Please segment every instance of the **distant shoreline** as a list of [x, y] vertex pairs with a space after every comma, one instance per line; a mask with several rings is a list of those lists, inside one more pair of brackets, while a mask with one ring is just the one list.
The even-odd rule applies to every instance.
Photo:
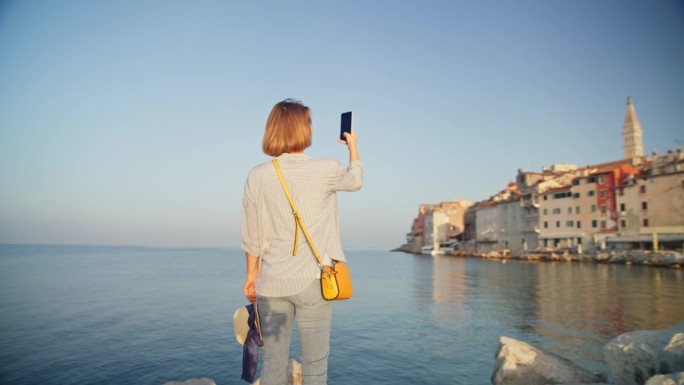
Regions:
[[[684, 254], [674, 251], [667, 251], [655, 252], [635, 250], [623, 251], [599, 252], [585, 253], [579, 254], [575, 252], [552, 250], [533, 250], [518, 256], [513, 256], [496, 251], [488, 253], [479, 253], [455, 251], [436, 256], [475, 258], [500, 260], [505, 263], [508, 260], [512, 260], [538, 262], [573, 262], [628, 265], [633, 265], [681, 269], [684, 265]], [[389, 251], [394, 252], [401, 252], [416, 255], [420, 255], [431, 256], [428, 254], [414, 253], [409, 248], [407, 244]]]

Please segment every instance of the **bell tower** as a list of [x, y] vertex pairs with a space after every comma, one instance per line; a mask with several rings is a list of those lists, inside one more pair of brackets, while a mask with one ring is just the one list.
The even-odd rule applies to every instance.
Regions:
[[627, 110], [622, 132], [623, 139], [624, 157], [626, 159], [631, 159], [643, 156], [643, 150], [642, 129], [638, 119], [634, 105], [632, 102], [631, 97], [628, 97], [627, 102]]

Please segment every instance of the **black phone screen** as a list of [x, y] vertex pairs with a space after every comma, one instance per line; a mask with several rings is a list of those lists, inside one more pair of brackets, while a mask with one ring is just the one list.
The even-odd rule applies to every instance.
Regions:
[[345, 138], [344, 133], [347, 132], [351, 133], [352, 123], [352, 112], [350, 111], [351, 112], [346, 112], [341, 114], [341, 123], [340, 136], [340, 140], [345, 141]]

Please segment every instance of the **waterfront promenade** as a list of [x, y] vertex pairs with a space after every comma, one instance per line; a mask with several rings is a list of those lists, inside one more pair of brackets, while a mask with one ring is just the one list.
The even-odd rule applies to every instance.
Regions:
[[[532, 261], [545, 262], [569, 262], [592, 263], [599, 263], [648, 266], [681, 269], [684, 265], [684, 254], [676, 251], [661, 251], [657, 252], [638, 250], [579, 253], [575, 250], [557, 250], [548, 249], [544, 250], [536, 250], [523, 253], [520, 255], [511, 255], [506, 252], [501, 252], [495, 251], [487, 253], [482, 253], [459, 251], [450, 251], [438, 255], [471, 258], [494, 259], [498, 259], [505, 263], [508, 260]], [[391, 251], [414, 254], [408, 245], [404, 245]]]

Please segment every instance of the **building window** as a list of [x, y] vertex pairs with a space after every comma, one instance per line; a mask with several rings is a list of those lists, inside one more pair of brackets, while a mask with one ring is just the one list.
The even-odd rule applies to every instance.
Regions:
[[582, 239], [583, 238], [579, 237], [577, 239], [577, 244], [580, 245], [582, 244]]
[[622, 228], [625, 228], [626, 226], [626, 220], [622, 219], [620, 223]]
[[620, 211], [623, 212], [625, 211], [626, 207], [624, 203], [621, 203], [620, 206]]
[[619, 194], [619, 196], [623, 196], [624, 194], [624, 190], [621, 186], [618, 190]]
[[642, 208], [643, 210], [647, 210], [648, 209], [648, 205], [647, 202], [642, 202]]
[[572, 214], [572, 207], [568, 207], [568, 214]]
[[597, 228], [598, 224], [597, 220], [592, 220], [592, 228]]
[[588, 196], [595, 196], [595, 191], [592, 190], [588, 192]]
[[581, 222], [579, 221], [577, 221], [576, 226], [578, 229], [581, 228]]
[[587, 183], [594, 183], [596, 182], [596, 178], [594, 177], [590, 177], [587, 179]]
[[565, 192], [563, 192], [554, 194], [554, 199], [557, 199], [568, 198], [572, 196], [572, 193], [569, 191]]
[[600, 191], [600, 198], [605, 199], [606, 195], [606, 191], [605, 190], [601, 190], [603, 191]]
[[544, 228], [548, 228], [548, 223], [546, 220], [544, 223]]
[[591, 212], [596, 212], [596, 205], [592, 204], [591, 207]]
[[546, 196], [548, 195], [544, 195], [543, 198], [544, 201], [546, 201], [548, 197]]
[[556, 221], [556, 227], [559, 228], [560, 228], [560, 221]]
[[601, 206], [601, 212], [602, 214], [606, 214], [607, 211], [607, 207], [605, 206]]
[[547, 210], [545, 207], [543, 210], [543, 215], [547, 215]]
[[598, 183], [604, 183], [605, 181], [604, 175], [599, 175], [598, 178]]
[[577, 206], [575, 208], [575, 213], [578, 214], [580, 213], [580, 208], [581, 207]]
[[580, 197], [580, 193], [574, 193], [573, 198], [577, 199], [578, 198]]
[[561, 213], [561, 209], [559, 208], [554, 208], [553, 210], [553, 214], [559, 214]]
[[572, 221], [566, 221], [566, 227], [573, 227], [574, 222]]
[[643, 221], [643, 225], [644, 227], [648, 227], [649, 226], [649, 222], [647, 218], [644, 218]]
[[601, 229], [605, 229], [607, 226], [607, 225], [606, 221], [601, 221]]
[[646, 193], [646, 187], [647, 186], [644, 185], [640, 186], [640, 193]]

